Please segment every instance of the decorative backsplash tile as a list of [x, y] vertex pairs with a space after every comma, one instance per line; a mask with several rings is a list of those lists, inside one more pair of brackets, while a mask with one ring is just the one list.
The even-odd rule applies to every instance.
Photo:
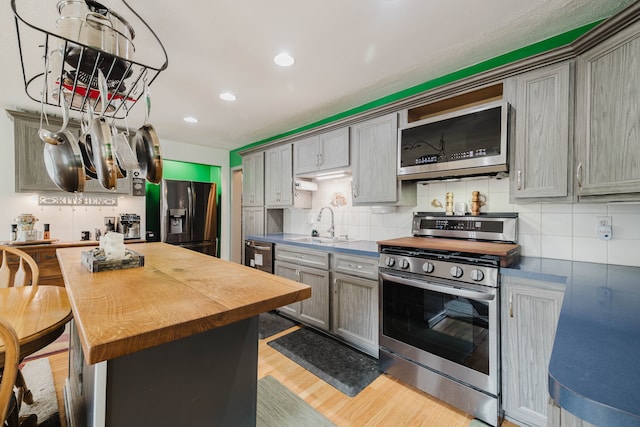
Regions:
[[[426, 184], [417, 183], [417, 206], [399, 207], [391, 214], [373, 214], [369, 207], [354, 207], [351, 203], [351, 178], [320, 182], [318, 191], [313, 194], [311, 211], [316, 214], [321, 207], [330, 203], [332, 195], [338, 192], [345, 195], [346, 205], [334, 208], [336, 215], [336, 235], [348, 234], [351, 239], [376, 240], [407, 236], [411, 234], [411, 219], [414, 211], [444, 211], [446, 192], [454, 192], [454, 202], [466, 202], [468, 211], [472, 191], [477, 191], [486, 196], [487, 204], [481, 208], [481, 212], [518, 212], [520, 216], [518, 241], [521, 245], [523, 255], [528, 256], [627, 265], [640, 266], [640, 210], [640, 203], [609, 204], [603, 203], [572, 204], [568, 203], [541, 203], [511, 204], [509, 198], [509, 179], [479, 178], [449, 182], [437, 181]], [[291, 210], [285, 214], [285, 232], [310, 234], [311, 226], [306, 219], [309, 210]], [[596, 216], [612, 216], [613, 239], [609, 241], [598, 240], [596, 232]], [[434, 200], [441, 201], [442, 207], [438, 208], [431, 205]], [[326, 214], [325, 223], [330, 218]]]

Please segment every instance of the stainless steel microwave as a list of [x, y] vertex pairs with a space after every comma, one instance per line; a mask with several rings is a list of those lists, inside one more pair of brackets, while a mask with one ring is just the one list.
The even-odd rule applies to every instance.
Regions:
[[410, 123], [398, 129], [398, 178], [402, 180], [413, 180], [481, 175], [487, 175], [508, 171], [508, 161], [507, 150], [508, 144], [509, 104], [503, 101], [495, 101]]

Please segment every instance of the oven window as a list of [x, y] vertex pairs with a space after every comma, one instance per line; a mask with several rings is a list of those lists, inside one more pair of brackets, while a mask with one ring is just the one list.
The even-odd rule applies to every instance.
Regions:
[[383, 313], [383, 334], [394, 339], [485, 374], [489, 375], [489, 302], [479, 301], [385, 281], [383, 288], [382, 309]]

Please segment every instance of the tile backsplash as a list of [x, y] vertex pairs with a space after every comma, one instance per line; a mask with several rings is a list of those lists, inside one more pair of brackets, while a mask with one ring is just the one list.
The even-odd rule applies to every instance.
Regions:
[[[640, 265], [640, 203], [595, 203], [591, 204], [549, 203], [512, 204], [509, 200], [509, 180], [486, 177], [447, 182], [417, 183], [417, 206], [403, 206], [388, 214], [373, 214], [370, 207], [358, 207], [351, 204], [351, 178], [346, 178], [319, 182], [318, 191], [312, 194], [312, 209], [285, 209], [284, 232], [310, 234], [312, 229], [317, 229], [321, 235], [327, 235], [330, 222], [330, 213], [324, 211], [320, 222], [315, 221], [321, 207], [330, 205], [335, 215], [335, 235], [364, 240], [380, 240], [410, 235], [413, 211], [444, 211], [446, 192], [454, 193], [454, 202], [465, 202], [469, 211], [472, 191], [478, 191], [486, 197], [486, 205], [481, 208], [481, 212], [517, 212], [519, 216], [518, 242], [522, 247], [522, 255], [528, 256], [636, 266]], [[612, 220], [612, 239], [607, 242], [597, 238], [597, 220], [599, 216], [610, 216]]]

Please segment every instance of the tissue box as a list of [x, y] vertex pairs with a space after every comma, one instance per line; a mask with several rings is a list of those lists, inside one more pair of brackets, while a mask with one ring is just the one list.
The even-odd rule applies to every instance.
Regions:
[[125, 258], [120, 260], [108, 260], [104, 259], [104, 254], [102, 250], [98, 249], [94, 249], [90, 251], [83, 251], [81, 254], [81, 262], [89, 271], [94, 272], [116, 270], [141, 267], [144, 266], [144, 255], [128, 249], [125, 250]]

